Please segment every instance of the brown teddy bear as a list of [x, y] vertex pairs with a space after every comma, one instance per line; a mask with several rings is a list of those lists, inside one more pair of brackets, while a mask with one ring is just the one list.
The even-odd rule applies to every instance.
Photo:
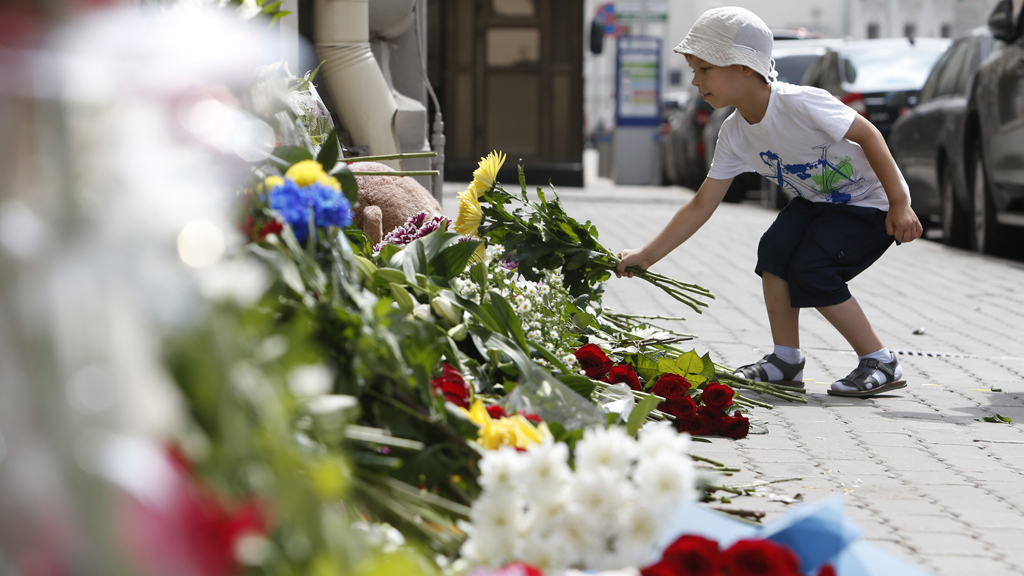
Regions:
[[[427, 212], [428, 217], [443, 215], [441, 206], [431, 194], [412, 177], [402, 176], [355, 176], [358, 186], [358, 204], [354, 209], [353, 224], [369, 236], [372, 243], [377, 244], [389, 232], [402, 225], [411, 217], [420, 212]], [[394, 172], [389, 166], [375, 162], [356, 162], [349, 165], [350, 170], [357, 172]]]

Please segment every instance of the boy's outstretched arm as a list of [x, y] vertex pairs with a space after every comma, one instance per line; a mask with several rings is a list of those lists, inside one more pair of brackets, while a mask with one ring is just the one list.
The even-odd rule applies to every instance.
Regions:
[[641, 249], [624, 249], [617, 254], [620, 260], [616, 270], [617, 276], [632, 277], [632, 273], [625, 270], [628, 266], [638, 266], [644, 270], [658, 261], [689, 238], [707, 221], [723, 199], [733, 179], [722, 180], [706, 178], [694, 197], [684, 204], [662, 230]]
[[923, 232], [923, 228], [911, 206], [902, 186], [897, 166], [881, 134], [876, 127], [865, 118], [858, 114], [845, 137], [861, 146], [869, 163], [881, 182], [889, 201], [890, 206], [886, 221], [886, 231], [900, 242], [909, 242], [921, 236]]

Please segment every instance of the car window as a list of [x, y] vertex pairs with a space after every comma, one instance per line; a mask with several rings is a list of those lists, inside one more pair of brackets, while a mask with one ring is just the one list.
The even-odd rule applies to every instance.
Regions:
[[775, 67], [778, 74], [778, 80], [787, 83], [799, 84], [808, 68], [821, 57], [817, 54], [801, 54], [775, 58]]
[[966, 69], [968, 65], [969, 42], [963, 41], [958, 43], [951, 49], [949, 57], [946, 59], [948, 63], [941, 75], [938, 86], [936, 96], [944, 96], [960, 94], [965, 87], [966, 81]]
[[950, 50], [945, 53], [934, 66], [927, 79], [920, 93], [920, 102], [925, 102], [937, 96], [937, 90], [940, 80], [942, 74], [950, 60], [950, 56], [954, 53]]
[[852, 90], [863, 91], [877, 91], [891, 89], [919, 88], [923, 85], [934, 64], [945, 51], [946, 45], [919, 44], [913, 45], [908, 44], [903, 48], [897, 48], [890, 44], [875, 47], [862, 46], [855, 50], [844, 51], [842, 68], [845, 81], [852, 85]]

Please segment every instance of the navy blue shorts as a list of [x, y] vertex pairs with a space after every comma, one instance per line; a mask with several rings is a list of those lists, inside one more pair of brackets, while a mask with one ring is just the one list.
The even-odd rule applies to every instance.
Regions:
[[759, 276], [765, 271], [787, 280], [790, 288], [791, 305], [798, 308], [830, 306], [846, 302], [851, 296], [847, 283], [877, 260], [896, 239], [886, 232], [885, 222], [888, 212], [875, 208], [811, 201], [796, 197], [780, 213], [775, 221], [761, 238], [758, 248], [758, 259], [755, 271]]

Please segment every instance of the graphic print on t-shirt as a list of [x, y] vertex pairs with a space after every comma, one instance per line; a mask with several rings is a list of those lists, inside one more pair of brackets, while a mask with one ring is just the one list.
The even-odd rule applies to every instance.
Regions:
[[783, 159], [775, 152], [768, 150], [760, 153], [761, 161], [770, 168], [768, 172], [760, 172], [761, 175], [773, 181], [783, 189], [788, 189], [800, 197], [812, 199], [817, 196], [829, 202], [844, 204], [858, 199], [868, 192], [868, 184], [865, 178], [854, 173], [854, 167], [849, 156], [844, 158], [834, 157], [830, 159], [827, 154], [829, 145], [825, 144], [813, 148], [822, 152], [819, 159], [809, 163], [785, 164]]

